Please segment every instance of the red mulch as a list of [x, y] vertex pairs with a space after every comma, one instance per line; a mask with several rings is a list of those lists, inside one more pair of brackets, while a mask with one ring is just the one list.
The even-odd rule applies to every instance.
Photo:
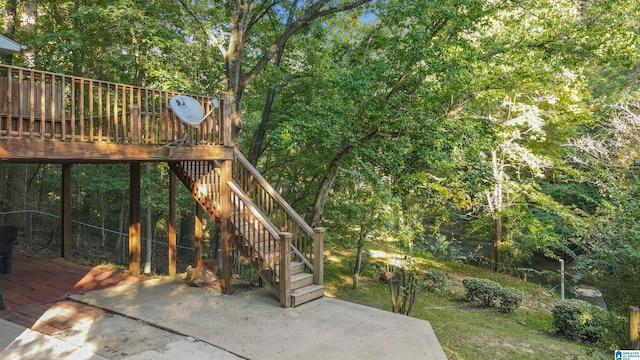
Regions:
[[[76, 264], [59, 258], [39, 258], [14, 253], [11, 272], [7, 274], [0, 274], [0, 292], [4, 297], [6, 309], [0, 311], [0, 318], [49, 334], [71, 327], [75, 323], [82, 322], [106, 315], [103, 310], [71, 301], [65, 299], [71, 294], [82, 294], [89, 291], [144, 281], [146, 279], [127, 275], [109, 266], [99, 266], [93, 267]], [[63, 315], [41, 318], [44, 313], [51, 310]]]

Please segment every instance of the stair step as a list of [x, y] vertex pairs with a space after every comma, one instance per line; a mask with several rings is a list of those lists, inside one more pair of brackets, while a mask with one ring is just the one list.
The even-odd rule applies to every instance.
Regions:
[[324, 285], [313, 285], [313, 284], [291, 291], [291, 298], [292, 306], [297, 306], [315, 299], [320, 298], [324, 296]]
[[[290, 275], [293, 275], [301, 273], [304, 271], [304, 264], [300, 262], [294, 261], [292, 261], [291, 264], [290, 271]], [[279, 277], [279, 264], [276, 264], [276, 273]]]
[[313, 274], [305, 273], [300, 273], [292, 275], [291, 276], [291, 284], [290, 288], [293, 290], [301, 288], [312, 284], [313, 282]]

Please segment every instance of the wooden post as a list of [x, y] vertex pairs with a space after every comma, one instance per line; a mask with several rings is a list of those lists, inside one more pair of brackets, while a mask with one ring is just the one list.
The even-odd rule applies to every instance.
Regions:
[[280, 234], [279, 263], [279, 297], [281, 306], [287, 308], [292, 307], [290, 290], [291, 286], [291, 249], [292, 233], [285, 232]]
[[141, 267], [141, 239], [140, 206], [140, 201], [141, 193], [140, 189], [141, 181], [141, 167], [139, 162], [132, 162], [130, 165], [130, 212], [129, 235], [129, 272], [135, 276], [140, 275]]
[[169, 170], [169, 211], [168, 256], [168, 271], [170, 276], [175, 276], [177, 271], [176, 254], [177, 235], [176, 232], [176, 176], [173, 171]]
[[195, 227], [194, 231], [195, 239], [194, 243], [195, 253], [195, 262], [196, 266], [202, 259], [202, 249], [203, 227], [203, 212], [202, 208], [199, 203], [196, 202], [195, 221]]
[[639, 331], [640, 321], [640, 307], [630, 306], [629, 309], [629, 341], [628, 348], [632, 350], [640, 350], [640, 335]]
[[324, 244], [324, 240], [325, 228], [319, 227], [313, 229], [314, 231], [314, 284], [319, 285], [323, 285], [323, 260]]
[[221, 196], [220, 200], [221, 206], [221, 227], [220, 225], [222, 239], [221, 254], [221, 262], [222, 272], [221, 283], [222, 293], [229, 294], [233, 293], [232, 278], [233, 254], [233, 228], [231, 222], [232, 213], [231, 190], [228, 184], [232, 179], [232, 160], [224, 160], [221, 165]]
[[72, 164], [62, 164], [62, 210], [61, 208], [62, 215], [61, 225], [62, 231], [61, 252], [61, 256], [65, 259], [69, 260], [71, 257], [71, 227], [72, 223], [71, 212], [71, 202]]
[[222, 131], [222, 145], [229, 146], [234, 146], [234, 141], [232, 131], [231, 108], [232, 98], [229, 93], [225, 93], [221, 98], [222, 102], [221, 107], [221, 122], [220, 126]]

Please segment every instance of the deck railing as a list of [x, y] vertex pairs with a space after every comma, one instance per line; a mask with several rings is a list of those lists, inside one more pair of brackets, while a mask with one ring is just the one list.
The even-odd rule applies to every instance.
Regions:
[[323, 284], [322, 273], [324, 228], [312, 229], [302, 218], [259, 173], [248, 161], [236, 147], [235, 152], [235, 161], [233, 167], [233, 179], [247, 195], [275, 226], [279, 231], [291, 234], [292, 252], [291, 256], [304, 263], [314, 274], [314, 283]]
[[[72, 142], [97, 142], [127, 144], [145, 144], [162, 145], [182, 138], [185, 127], [173, 113], [168, 105], [169, 98], [182, 94], [139, 87], [16, 67], [0, 64], [0, 138], [25, 138]], [[221, 110], [225, 106], [221, 107], [194, 129], [190, 140], [193, 145], [219, 145], [223, 144], [222, 137]], [[206, 114], [211, 110], [211, 97], [191, 95], [201, 103]]]

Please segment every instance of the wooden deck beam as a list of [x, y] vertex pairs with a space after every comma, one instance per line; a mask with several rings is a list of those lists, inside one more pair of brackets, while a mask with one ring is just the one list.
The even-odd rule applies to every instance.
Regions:
[[49, 141], [33, 140], [0, 139], [0, 162], [23, 163], [98, 163], [139, 161], [144, 162], [157, 162], [199, 160], [222, 160], [233, 159], [233, 146], [196, 146], [192, 148], [183, 145], [175, 151], [173, 157], [169, 156], [171, 148], [147, 145], [100, 143], [53, 142]]

